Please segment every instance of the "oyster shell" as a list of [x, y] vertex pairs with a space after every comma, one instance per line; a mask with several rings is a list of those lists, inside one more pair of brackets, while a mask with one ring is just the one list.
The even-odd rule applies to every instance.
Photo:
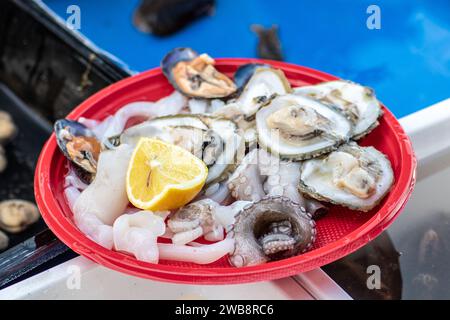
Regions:
[[232, 121], [224, 119], [219, 119], [212, 117], [208, 117], [209, 124], [209, 128], [215, 132], [220, 136], [223, 145], [220, 153], [215, 162], [209, 169], [206, 184], [208, 184], [224, 180], [228, 172], [234, 168], [239, 154], [244, 146], [243, 139], [237, 132], [238, 129], [236, 124]]
[[20, 232], [24, 230], [30, 225], [36, 222], [39, 218], [40, 214], [36, 205], [28, 201], [15, 199], [13, 200], [7, 200], [0, 203], [0, 228], [8, 232], [12, 233], [16, 233]]
[[235, 241], [235, 250], [230, 256], [230, 262], [233, 266], [238, 267], [249, 266], [261, 264], [271, 260], [277, 260], [293, 256], [306, 251], [312, 247], [316, 237], [316, 232], [315, 223], [309, 214], [299, 205], [284, 197], [266, 197], [259, 201], [246, 206], [238, 215], [233, 228], [227, 237], [232, 237]]
[[277, 96], [266, 106], [257, 112], [256, 119], [256, 124], [259, 142], [263, 147], [267, 148], [270, 152], [283, 158], [298, 160], [308, 159], [331, 151], [335, 149], [343, 143], [347, 142], [351, 134], [351, 123], [341, 114], [337, 111], [326, 106], [319, 102], [312, 99], [297, 95], [291, 95]]
[[222, 73], [218, 72], [214, 67], [215, 61], [211, 57], [206, 54], [199, 55], [193, 50], [189, 48], [175, 48], [164, 57], [161, 63], [161, 66], [164, 74], [171, 84], [180, 92], [187, 96], [197, 98], [221, 98], [229, 96], [236, 92], [236, 86], [232, 80]]
[[225, 173], [234, 166], [235, 159], [238, 152], [242, 145], [242, 139], [237, 133], [237, 127], [235, 123], [229, 120], [209, 116], [203, 115], [178, 115], [161, 117], [149, 120], [125, 130], [120, 137], [120, 143], [132, 145], [136, 145], [141, 137], [153, 137], [182, 147], [204, 161], [208, 168], [207, 184], [220, 181]]
[[[249, 79], [240, 95], [237, 99], [236, 102], [240, 107], [245, 117], [248, 118], [253, 117], [260, 108], [276, 95], [283, 95], [291, 92], [292, 90], [290, 84], [282, 71], [277, 69], [272, 68], [265, 66], [258, 67], [253, 69], [249, 67], [249, 72], [253, 71], [252, 75]], [[240, 73], [245, 73], [246, 69]]]
[[355, 210], [368, 211], [376, 206], [389, 191], [394, 182], [394, 178], [391, 164], [385, 155], [372, 147], [361, 147], [353, 142], [339, 148], [335, 151], [324, 157], [306, 161], [302, 164], [300, 182], [299, 187], [301, 191], [316, 199], [348, 207]]
[[207, 125], [195, 115], [174, 115], [155, 118], [131, 127], [125, 130], [120, 136], [120, 143], [135, 146], [142, 137], [154, 137], [166, 142], [175, 144], [188, 150], [197, 156], [202, 150], [202, 146], [204, 137], [209, 129]]
[[271, 68], [270, 65], [266, 64], [258, 63], [248, 63], [250, 64], [245, 64], [240, 66], [236, 71], [233, 77], [233, 79], [237, 87], [239, 92], [241, 93], [245, 86], [258, 68]]
[[320, 101], [325, 104], [336, 108], [342, 111], [354, 125], [353, 132], [353, 138], [358, 139], [366, 135], [378, 125], [378, 119], [382, 114], [381, 106], [372, 89], [349, 81], [341, 80], [319, 83], [318, 85], [295, 88], [294, 91], [297, 94], [304, 95]]

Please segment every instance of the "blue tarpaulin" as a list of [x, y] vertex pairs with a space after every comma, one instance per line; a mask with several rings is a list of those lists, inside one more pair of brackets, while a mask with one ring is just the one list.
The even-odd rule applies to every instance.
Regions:
[[[206, 52], [215, 57], [256, 57], [256, 35], [250, 29], [250, 25], [255, 23], [267, 26], [278, 25], [286, 61], [314, 68], [373, 87], [381, 100], [399, 117], [406, 115], [424, 107], [450, 97], [450, 0], [422, 1], [418, 0], [404, 1], [397, 0], [363, 1], [336, 0], [332, 1], [316, 0], [312, 1], [286, 0], [218, 0], [214, 15], [199, 20], [172, 36], [161, 38], [138, 32], [132, 24], [132, 14], [138, 4], [138, 0], [45, 0], [46, 4], [64, 19], [68, 17], [67, 6], [77, 4], [81, 11], [81, 32], [100, 47], [121, 59], [133, 70], [141, 71], [155, 67], [166, 52], [175, 47], [189, 46], [200, 52]], [[369, 29], [365, 23], [370, 15], [366, 11], [370, 4], [376, 4], [380, 9], [381, 29]]]

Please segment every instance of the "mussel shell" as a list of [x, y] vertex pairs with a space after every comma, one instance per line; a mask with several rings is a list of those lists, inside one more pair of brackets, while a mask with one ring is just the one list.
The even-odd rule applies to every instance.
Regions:
[[[285, 197], [272, 197], [268, 196], [247, 206], [237, 215], [235, 223], [232, 230], [228, 236], [235, 238], [235, 249], [230, 258], [231, 264], [237, 267], [255, 265], [263, 263], [272, 260], [290, 257], [306, 251], [310, 249], [316, 237], [316, 232], [315, 223], [305, 209], [296, 203]], [[273, 222], [289, 221], [292, 226], [292, 237], [295, 241], [292, 249], [280, 252], [274, 257], [265, 255], [259, 240], [264, 234]]]
[[161, 60], [161, 68], [164, 74], [171, 84], [175, 87], [177, 87], [176, 83], [173, 78], [172, 70], [176, 64], [182, 61], [190, 61], [197, 57], [198, 53], [191, 48], [183, 47], [178, 47], [167, 53], [165, 57]]
[[166, 36], [176, 32], [197, 19], [201, 17], [209, 14], [213, 11], [215, 4], [215, 0], [191, 0], [187, 1], [183, 0], [143, 0], [135, 12], [133, 19], [133, 23], [140, 31], [153, 34], [159, 36]]
[[[197, 52], [190, 48], [175, 48], [164, 57], [161, 62], [161, 67], [164, 74], [168, 80], [177, 91], [188, 97], [194, 98], [211, 99], [220, 99], [234, 96], [236, 89], [234, 82], [225, 75], [217, 70], [211, 74], [201, 74], [201, 73], [194, 75], [178, 70], [178, 74], [174, 71], [180, 62], [184, 62], [188, 63], [198, 57], [209, 66], [213, 65], [212, 58], [207, 55], [198, 55]], [[209, 89], [202, 89], [204, 83], [209, 83]], [[217, 80], [221, 80], [222, 84], [221, 84], [213, 83], [212, 79]], [[211, 79], [206, 79], [203, 77], [211, 77]], [[218, 87], [222, 90], [217, 91]], [[224, 81], [227, 85], [223, 85]], [[181, 81], [182, 78], [186, 81]], [[186, 84], [188, 81], [189, 85]]]
[[71, 136], [78, 137], [87, 137], [96, 139], [95, 134], [88, 128], [82, 124], [76, 121], [64, 119], [60, 119], [55, 122], [54, 126], [54, 130], [56, 137], [57, 144], [60, 149], [64, 155], [71, 163], [74, 167], [79, 177], [85, 182], [90, 182], [95, 174], [92, 170], [88, 170], [81, 164], [71, 157], [66, 146], [69, 141], [67, 138], [67, 133]]

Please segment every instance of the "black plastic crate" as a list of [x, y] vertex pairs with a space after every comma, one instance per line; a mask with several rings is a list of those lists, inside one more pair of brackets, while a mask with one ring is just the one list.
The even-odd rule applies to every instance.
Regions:
[[[0, 4], [0, 109], [10, 113], [18, 127], [18, 135], [5, 148], [9, 164], [6, 170], [0, 174], [0, 200], [17, 198], [34, 201], [33, 179], [36, 162], [42, 147], [52, 131], [52, 123], [57, 119], [63, 117], [81, 102], [94, 93], [110, 84], [130, 75], [129, 72], [99, 50], [93, 47], [69, 29], [40, 2], [27, 0], [2, 0]], [[4, 287], [58, 264], [76, 255], [53, 235], [42, 219], [24, 232], [10, 236], [10, 248], [0, 254], [0, 288]]]

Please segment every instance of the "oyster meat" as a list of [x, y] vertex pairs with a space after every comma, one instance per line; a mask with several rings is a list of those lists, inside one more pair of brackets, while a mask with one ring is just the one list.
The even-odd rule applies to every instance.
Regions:
[[372, 89], [349, 81], [341, 80], [319, 83], [318, 85], [301, 87], [294, 89], [295, 94], [307, 96], [320, 101], [325, 104], [338, 109], [344, 113], [353, 124], [353, 138], [358, 139], [366, 135], [378, 125], [378, 119], [382, 114], [381, 106]]
[[277, 260], [290, 257], [309, 250], [312, 246], [316, 237], [316, 233], [315, 222], [311, 219], [311, 215], [307, 213], [301, 206], [284, 197], [266, 197], [261, 200], [253, 203], [245, 207], [238, 215], [233, 228], [227, 236], [235, 239], [235, 248], [233, 252], [230, 256], [230, 262], [233, 266], [238, 267], [257, 265], [273, 260]]
[[319, 200], [326, 201], [336, 204], [345, 206], [355, 210], [368, 211], [377, 205], [390, 189], [394, 181], [393, 171], [390, 162], [385, 155], [372, 147], [361, 147], [353, 142], [339, 148], [339, 149], [322, 158], [313, 159], [306, 161], [302, 164], [299, 188], [310, 196]]
[[347, 142], [351, 134], [351, 124], [343, 115], [321, 103], [312, 99], [292, 94], [276, 97], [266, 106], [257, 112], [256, 119], [256, 126], [260, 145], [268, 149], [270, 152], [283, 158], [298, 160], [308, 159], [333, 150], [343, 143]]

